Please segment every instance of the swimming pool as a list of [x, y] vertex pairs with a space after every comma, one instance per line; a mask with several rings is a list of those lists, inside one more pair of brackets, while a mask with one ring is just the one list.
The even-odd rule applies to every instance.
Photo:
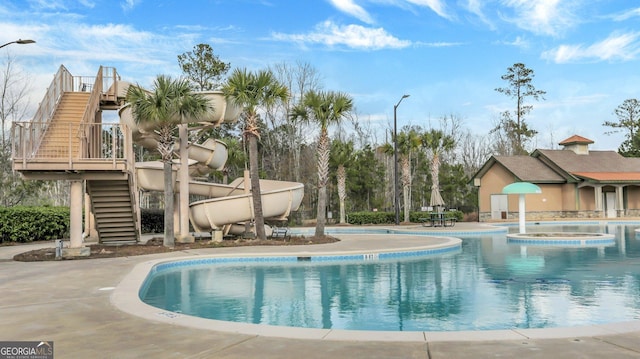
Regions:
[[640, 318], [640, 244], [631, 225], [567, 225], [563, 226], [541, 226], [530, 230], [616, 233], [614, 245], [584, 248], [531, 246], [507, 243], [506, 234], [476, 235], [464, 239], [460, 251], [422, 258], [331, 261], [320, 262], [267, 260], [197, 265], [174, 264], [155, 271], [145, 282], [140, 292], [141, 299], [148, 304], [173, 312], [220, 320], [270, 325], [333, 329], [401, 331], [444, 331], [562, 327], [634, 320]]

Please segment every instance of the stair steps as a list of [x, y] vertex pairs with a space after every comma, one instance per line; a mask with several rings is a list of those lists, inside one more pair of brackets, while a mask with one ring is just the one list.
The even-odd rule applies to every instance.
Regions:
[[80, 154], [80, 142], [78, 137], [78, 133], [82, 119], [90, 97], [90, 93], [78, 92], [64, 92], [50, 122], [49, 126], [37, 153], [37, 157], [44, 158], [78, 158]]
[[100, 243], [107, 244], [125, 244], [138, 242], [139, 238], [139, 227], [137, 218], [132, 201], [134, 197], [132, 191], [131, 180], [87, 180], [87, 189], [91, 199], [91, 205], [94, 216]]

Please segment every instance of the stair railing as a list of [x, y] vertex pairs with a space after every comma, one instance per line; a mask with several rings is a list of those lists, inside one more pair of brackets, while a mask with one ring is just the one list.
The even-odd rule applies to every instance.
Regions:
[[[26, 142], [18, 142], [22, 147], [20, 151], [23, 159], [30, 158], [34, 156], [41, 143], [47, 129], [53, 116], [53, 114], [64, 92], [73, 90], [73, 77], [69, 71], [62, 65], [59, 68], [45, 94], [45, 95], [29, 125], [28, 131], [28, 135], [21, 139]], [[14, 140], [14, 154], [16, 149]]]
[[81, 152], [79, 155], [80, 158], [91, 158], [91, 151], [89, 149], [89, 141], [92, 136], [92, 132], [95, 128], [92, 124], [96, 123], [95, 118], [99, 108], [101, 96], [103, 92], [102, 86], [103, 78], [102, 66], [101, 66], [94, 80], [93, 84], [87, 83], [86, 82], [81, 86], [81, 90], [90, 91], [90, 96], [81, 121], [78, 130], [77, 136], [79, 137], [81, 145]]

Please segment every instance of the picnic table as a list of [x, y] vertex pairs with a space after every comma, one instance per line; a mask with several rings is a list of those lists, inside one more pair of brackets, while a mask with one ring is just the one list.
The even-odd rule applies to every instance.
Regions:
[[419, 219], [422, 223], [423, 226], [428, 227], [450, 227], [455, 226], [456, 220], [455, 215], [444, 212], [431, 212], [428, 217], [424, 217]]

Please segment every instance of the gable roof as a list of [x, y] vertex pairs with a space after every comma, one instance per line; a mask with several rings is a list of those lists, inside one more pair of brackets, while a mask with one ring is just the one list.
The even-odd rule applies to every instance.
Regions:
[[525, 155], [519, 155], [517, 156], [492, 156], [472, 178], [482, 178], [486, 173], [494, 164], [498, 163], [519, 180], [534, 183], [561, 183], [566, 182], [564, 178], [542, 162], [536, 158]]
[[640, 158], [626, 158], [614, 151], [590, 151], [588, 155], [578, 154], [570, 150], [551, 150], [537, 149], [529, 156], [524, 155], [514, 156], [492, 156], [472, 178], [482, 178], [494, 164], [498, 163], [518, 180], [534, 183], [566, 183], [586, 181], [590, 182], [623, 183], [640, 183]]

